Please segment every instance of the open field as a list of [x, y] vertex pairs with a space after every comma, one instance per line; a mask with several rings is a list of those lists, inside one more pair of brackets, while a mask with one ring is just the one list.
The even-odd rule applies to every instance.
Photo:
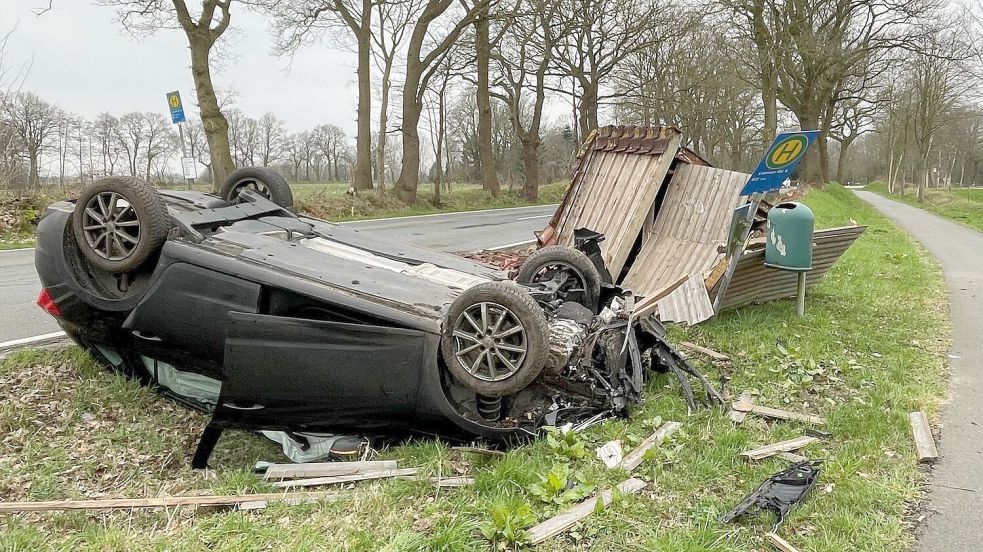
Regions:
[[[568, 183], [558, 182], [541, 185], [538, 201], [530, 202], [521, 197], [521, 190], [503, 189], [500, 198], [493, 198], [476, 184], [453, 184], [450, 191], [442, 191], [442, 202], [438, 206], [432, 202], [433, 192], [432, 185], [421, 184], [417, 203], [411, 206], [397, 201], [390, 191], [380, 200], [372, 191], [364, 192], [357, 197], [347, 196], [348, 183], [291, 183], [298, 212], [331, 221], [347, 221], [448, 212], [455, 212], [558, 203]], [[64, 198], [77, 196], [77, 188], [66, 193], [51, 187], [40, 194], [15, 198], [0, 191], [0, 250], [33, 246], [37, 218], [46, 205]], [[208, 187], [196, 185], [194, 189], [201, 191], [210, 191]], [[175, 185], [175, 189], [187, 189], [180, 185]]]
[[886, 197], [925, 209], [935, 214], [945, 217], [970, 228], [983, 232], [983, 188], [954, 188], [950, 190], [927, 188], [925, 192], [925, 201], [918, 202], [915, 189], [908, 188], [904, 196], [897, 194], [889, 194], [886, 185], [880, 182], [875, 182], [867, 185], [864, 189], [878, 193]]
[[[58, 513], [0, 516], [0, 550], [481, 550], [489, 547], [477, 528], [496, 508], [514, 512], [528, 505], [537, 521], [562, 508], [539, 501], [529, 488], [554, 465], [563, 465], [601, 489], [625, 479], [624, 471], [607, 471], [593, 455], [593, 448], [613, 438], [633, 448], [663, 420], [681, 420], [684, 428], [633, 473], [650, 484], [639, 494], [621, 497], [568, 534], [542, 543], [539, 550], [604, 550], [741, 551], [770, 549], [764, 538], [771, 515], [723, 526], [717, 519], [763, 479], [786, 464], [775, 458], [751, 464], [737, 454], [753, 447], [801, 435], [805, 426], [791, 422], [767, 422], [752, 416], [736, 428], [720, 409], [701, 409], [688, 416], [676, 381], [662, 374], [649, 381], [646, 401], [632, 410], [632, 420], [610, 420], [581, 434], [588, 455], [570, 460], [541, 442], [515, 449], [499, 460], [457, 452], [442, 443], [422, 439], [381, 451], [381, 458], [400, 460], [401, 467], [419, 466], [427, 475], [472, 474], [475, 486], [437, 490], [429, 482], [401, 480], [360, 483], [338, 502], [291, 506], [276, 504], [254, 512], [184, 508], [158, 512]], [[906, 520], [923, 493], [906, 414], [922, 408], [934, 417], [945, 391], [943, 352], [948, 338], [944, 290], [936, 264], [906, 236], [843, 188], [833, 187], [809, 193], [805, 200], [816, 213], [819, 227], [845, 225], [852, 219], [871, 227], [810, 295], [805, 319], [795, 318], [791, 300], [738, 309], [693, 329], [674, 328], [669, 336], [713, 347], [734, 359], [732, 365], [701, 365], [716, 382], [726, 377], [730, 393], [758, 389], [761, 404], [825, 416], [832, 437], [802, 451], [809, 456], [826, 460], [816, 491], [794, 510], [779, 534], [804, 551], [905, 551], [913, 541]], [[0, 495], [6, 500], [125, 497], [274, 490], [249, 471], [254, 461], [282, 459], [272, 443], [242, 432], [229, 432], [219, 443], [207, 474], [188, 469], [195, 438], [206, 421], [99, 367], [76, 348], [56, 352], [27, 350], [0, 362], [0, 464]]]

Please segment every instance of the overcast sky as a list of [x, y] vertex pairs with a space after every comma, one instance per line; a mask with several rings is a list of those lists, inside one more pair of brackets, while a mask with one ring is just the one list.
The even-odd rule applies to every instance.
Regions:
[[[15, 67], [31, 62], [31, 69], [23, 89], [32, 90], [65, 110], [91, 118], [106, 110], [117, 115], [131, 111], [157, 111], [166, 114], [165, 92], [180, 89], [186, 108], [193, 109], [195, 97], [186, 40], [181, 30], [164, 30], [155, 35], [136, 39], [123, 31], [112, 8], [94, 6], [88, 0], [54, 0], [54, 8], [37, 18], [32, 11], [47, 4], [47, 0], [0, 0], [0, 34], [16, 27], [7, 45], [5, 65]], [[309, 46], [300, 51], [288, 68], [289, 60], [271, 55], [272, 42], [264, 20], [260, 16], [240, 10], [233, 12], [232, 26], [237, 32], [229, 44], [236, 55], [212, 75], [218, 90], [236, 90], [235, 106], [254, 118], [270, 110], [284, 120], [292, 131], [309, 129], [318, 124], [329, 123], [342, 127], [350, 136], [355, 134], [354, 112], [356, 99], [354, 55], [321, 45]]]

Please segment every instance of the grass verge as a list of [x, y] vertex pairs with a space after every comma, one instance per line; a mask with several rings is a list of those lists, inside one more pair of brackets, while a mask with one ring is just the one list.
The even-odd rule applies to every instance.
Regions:
[[887, 186], [882, 182], [875, 182], [867, 185], [864, 189], [907, 204], [924, 209], [975, 230], [983, 232], [983, 188], [958, 189], [954, 188], [950, 190], [927, 188], [925, 192], [925, 199], [922, 203], [917, 200], [916, 191], [909, 188], [905, 195], [891, 194], [887, 191]]
[[[750, 448], [803, 434], [799, 423], [763, 421], [752, 416], [736, 428], [720, 410], [702, 409], [688, 416], [675, 381], [658, 375], [649, 382], [645, 401], [633, 409], [631, 421], [611, 420], [580, 434], [587, 454], [571, 459], [542, 441], [510, 451], [503, 459], [490, 459], [460, 453], [439, 442], [423, 440], [381, 451], [381, 455], [430, 474], [472, 473], [477, 483], [471, 487], [439, 490], [422, 481], [362, 482], [340, 502], [294, 506], [276, 505], [254, 512], [179, 509], [166, 512], [64, 513], [0, 516], [0, 550], [481, 550], [490, 547], [476, 527], [490, 518], [490, 512], [519, 512], [528, 504], [535, 519], [545, 519], [563, 507], [542, 502], [530, 488], [557, 464], [601, 489], [624, 479], [627, 474], [604, 470], [592, 449], [613, 438], [632, 448], [664, 419], [681, 420], [684, 428], [633, 473], [650, 483], [640, 494], [625, 496], [566, 535], [544, 542], [537, 550], [593, 550], [740, 551], [770, 549], [763, 538], [772, 518], [769, 514], [725, 526], [716, 520], [766, 477], [785, 465], [776, 458], [750, 464], [737, 454]], [[947, 339], [944, 289], [935, 263], [886, 220], [841, 187], [831, 187], [806, 197], [821, 227], [847, 224], [851, 218], [871, 227], [809, 295], [806, 318], [796, 319], [792, 301], [736, 309], [696, 328], [674, 328], [670, 337], [698, 342], [731, 355], [731, 366], [701, 366], [714, 377], [728, 377], [730, 390], [758, 389], [763, 404], [824, 415], [833, 438], [805, 449], [807, 456], [826, 459], [817, 490], [793, 511], [780, 533], [795, 546], [809, 551], [905, 551], [913, 540], [905, 517], [921, 498], [920, 481], [906, 413], [922, 408], [934, 415], [945, 390], [943, 354]], [[76, 348], [60, 352], [22, 351], [0, 365], [0, 460], [0, 494], [5, 500], [151, 496], [165, 493], [271, 491], [248, 470], [254, 460], [279, 458], [272, 445], [247, 433], [231, 433], [218, 443], [211, 472], [197, 474], [188, 468], [194, 437], [206, 420], [158, 399], [150, 391], [102, 370]]]

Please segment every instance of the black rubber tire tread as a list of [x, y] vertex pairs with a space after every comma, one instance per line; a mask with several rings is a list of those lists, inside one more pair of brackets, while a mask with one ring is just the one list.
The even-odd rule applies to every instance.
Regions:
[[[97, 180], [81, 192], [72, 215], [72, 223], [73, 233], [81, 252], [88, 261], [98, 268], [115, 273], [129, 272], [138, 268], [165, 243], [171, 224], [171, 218], [163, 201], [155, 189], [145, 181], [132, 177], [114, 177]], [[115, 261], [103, 258], [93, 251], [86, 241], [82, 226], [84, 207], [93, 196], [107, 191], [118, 193], [132, 205], [140, 224], [140, 241], [132, 254], [124, 259]]]
[[532, 284], [534, 276], [544, 267], [555, 262], [562, 262], [575, 268], [588, 280], [584, 283], [585, 291], [586, 307], [594, 309], [600, 295], [601, 283], [601, 276], [591, 260], [582, 252], [572, 247], [556, 245], [541, 248], [528, 257], [522, 265], [516, 277], [516, 281], [521, 284]]
[[294, 204], [292, 191], [285, 177], [273, 170], [265, 167], [245, 167], [236, 170], [227, 177], [220, 191], [220, 196], [227, 201], [233, 202], [237, 201], [232, 195], [236, 185], [247, 179], [260, 181], [266, 186], [270, 193], [272, 201], [281, 207], [288, 209], [292, 208]]
[[[481, 283], [465, 291], [451, 304], [444, 322], [444, 329], [441, 341], [441, 348], [445, 364], [457, 381], [479, 394], [496, 397], [513, 394], [525, 388], [540, 375], [546, 362], [549, 349], [549, 329], [545, 315], [536, 301], [522, 288], [511, 282], [496, 282]], [[522, 364], [514, 374], [506, 379], [498, 381], [487, 381], [474, 377], [459, 361], [454, 353], [453, 324], [465, 309], [474, 304], [487, 301], [495, 302], [509, 309], [518, 317], [526, 332], [527, 352]]]

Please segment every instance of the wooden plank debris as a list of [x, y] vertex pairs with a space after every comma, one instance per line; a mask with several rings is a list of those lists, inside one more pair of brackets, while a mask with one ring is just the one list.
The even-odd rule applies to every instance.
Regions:
[[796, 548], [773, 532], [768, 532], [767, 536], [774, 547], [782, 552], [800, 552]]
[[799, 449], [819, 440], [818, 438], [810, 436], [804, 436], [783, 441], [748, 451], [742, 452], [741, 455], [753, 460], [758, 460], [772, 456], [782, 452], [786, 452]]
[[451, 448], [453, 450], [461, 452], [485, 455], [490, 456], [504, 457], [506, 453], [502, 451], [494, 450], [485, 448], [465, 446], [456, 446]]
[[[577, 504], [563, 512], [534, 526], [529, 530], [530, 538], [530, 544], [534, 545], [563, 532], [571, 528], [579, 521], [593, 513], [597, 507], [598, 495]], [[642, 480], [635, 478], [630, 478], [617, 485], [618, 490], [623, 494], [633, 494], [644, 488], [647, 484]], [[612, 490], [608, 489], [599, 494], [605, 508], [612, 502]]]
[[264, 479], [269, 480], [295, 479], [306, 478], [351, 475], [397, 469], [397, 462], [393, 460], [378, 461], [329, 462], [321, 463], [293, 464], [272, 464], [265, 472]]
[[453, 477], [433, 477], [429, 478], [434, 484], [441, 488], [460, 487], [473, 485], [475, 481], [473, 478], [464, 476], [457, 476]]
[[679, 344], [684, 348], [711, 358], [713, 360], [721, 362], [730, 362], [730, 357], [715, 350], [685, 341], [683, 341]]
[[818, 425], [822, 425], [826, 423], [825, 419], [818, 416], [793, 412], [764, 406], [756, 405], [749, 406], [738, 402], [732, 404], [732, 409], [752, 413], [756, 415], [769, 418], [798, 421]]
[[655, 432], [641, 443], [627, 455], [621, 463], [620, 467], [630, 472], [639, 466], [642, 462], [647, 451], [654, 447], [658, 446], [670, 435], [681, 427], [682, 423], [670, 421], [665, 423]]
[[418, 468], [402, 468], [404, 469], [384, 470], [360, 474], [333, 476], [281, 481], [273, 483], [273, 486], [283, 488], [304, 487], [344, 483], [404, 476], [417, 475]]
[[308, 500], [315, 501], [335, 501], [346, 495], [330, 491], [307, 492], [227, 495], [197, 496], [170, 496], [150, 498], [128, 499], [67, 500], [29, 502], [0, 502], [0, 512], [28, 512], [74, 510], [101, 510], [124, 509], [162, 508], [185, 506], [233, 506], [252, 503], [287, 502]]
[[922, 411], [918, 411], [909, 413], [909, 418], [919, 459], [919, 462], [933, 462], [939, 458], [939, 453], [936, 446], [927, 417], [926, 413]]
[[754, 394], [749, 391], [744, 391], [739, 397], [737, 403], [734, 404], [729, 414], [730, 419], [737, 424], [743, 423], [748, 413], [753, 408]]

